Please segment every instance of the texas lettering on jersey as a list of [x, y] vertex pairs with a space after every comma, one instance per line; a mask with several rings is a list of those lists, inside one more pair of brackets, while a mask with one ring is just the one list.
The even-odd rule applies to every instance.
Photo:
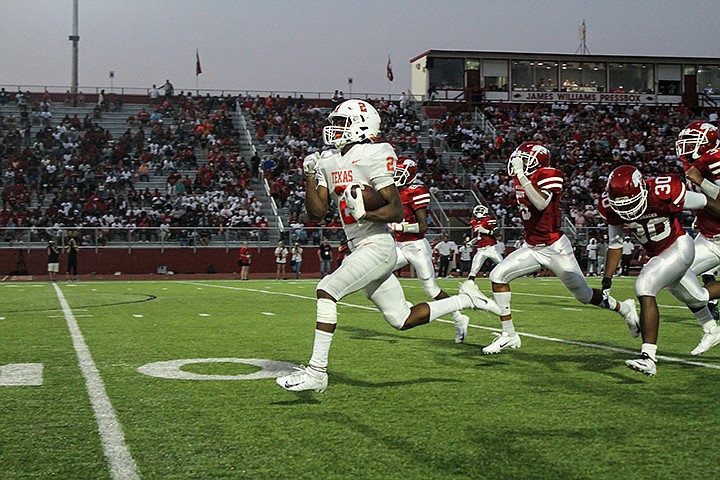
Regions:
[[349, 184], [353, 183], [353, 170], [342, 170], [340, 171], [335, 171], [331, 172], [332, 178], [332, 183], [337, 185], [338, 184]]
[[357, 221], [353, 216], [346, 212], [345, 202], [341, 198], [347, 186], [351, 184], [359, 184], [371, 186], [378, 191], [393, 184], [393, 174], [397, 158], [392, 147], [386, 143], [355, 144], [343, 156], [336, 150], [323, 152], [317, 173], [317, 184], [328, 189], [331, 200], [337, 205], [346, 235], [348, 239], [355, 240], [374, 234], [387, 232], [387, 225], [381, 222], [365, 221]]
[[686, 234], [678, 218], [683, 209], [686, 193], [686, 187], [678, 177], [672, 176], [662, 176], [648, 179], [646, 185], [648, 190], [647, 207], [642, 216], [634, 221], [623, 220], [610, 206], [607, 191], [602, 194], [598, 207], [598, 213], [607, 221], [608, 225], [626, 225], [637, 242], [641, 244], [649, 257], [656, 256], [672, 245], [679, 237]]
[[551, 245], [563, 236], [561, 229], [562, 219], [560, 206], [564, 177], [560, 170], [550, 167], [545, 167], [537, 170], [527, 178], [540, 190], [548, 192], [552, 195], [548, 206], [542, 211], [537, 209], [530, 201], [515, 176], [514, 181], [516, 196], [519, 205], [524, 226], [524, 232], [525, 242], [529, 245]]
[[[470, 225], [472, 233], [477, 239], [477, 249], [497, 244], [496, 238], [491, 234], [497, 226], [497, 220], [489, 215], [480, 219], [471, 219]], [[483, 231], [489, 231], [490, 233], [486, 233]]]
[[[404, 222], [412, 224], [417, 222], [416, 212], [421, 209], [427, 208], [430, 202], [430, 194], [428, 188], [423, 185], [411, 185], [399, 191], [404, 213]], [[425, 237], [424, 233], [401, 232], [395, 232], [395, 238], [397, 242], [404, 242], [421, 239]]]
[[[699, 159], [692, 163], [683, 161], [683, 167], [685, 172], [694, 166], [699, 170], [703, 178], [707, 179], [711, 182], [715, 183], [720, 180], [720, 149], [712, 149], [703, 154]], [[695, 211], [697, 230], [705, 237], [710, 238], [720, 234], [720, 219], [705, 209]], [[689, 187], [694, 191], [701, 192], [700, 187], [688, 181]]]

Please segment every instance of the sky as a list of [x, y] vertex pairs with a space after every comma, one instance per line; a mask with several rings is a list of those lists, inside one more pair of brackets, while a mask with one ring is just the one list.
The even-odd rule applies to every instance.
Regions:
[[[177, 90], [201, 89], [261, 92], [334, 92], [376, 94], [397, 94], [410, 89], [410, 59], [428, 50], [468, 50], [520, 52], [575, 53], [580, 45], [578, 29], [585, 19], [588, 47], [592, 54], [619, 54], [720, 57], [720, 2], [712, 0], [264, 0], [79, 0], [79, 82], [81, 89], [122, 87], [141, 90], [170, 79]], [[72, 76], [72, 0], [0, 0], [0, 86], [50, 86], [57, 92], [70, 87]], [[387, 56], [391, 58], [394, 82], [386, 81]], [[203, 73], [195, 78], [197, 49]]]

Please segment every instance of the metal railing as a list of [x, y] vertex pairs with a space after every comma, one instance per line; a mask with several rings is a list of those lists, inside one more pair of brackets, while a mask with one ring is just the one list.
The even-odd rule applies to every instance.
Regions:
[[[204, 96], [208, 93], [212, 96], [234, 96], [241, 95], [245, 97], [269, 97], [267, 96], [286, 98], [290, 97], [297, 99], [301, 97], [305, 99], [318, 99], [331, 100], [335, 92], [310, 91], [261, 90], [234, 88], [221, 89], [213, 88], [179, 88], [174, 88], [175, 96], [180, 92], [190, 92], [198, 96]], [[113, 94], [139, 96], [149, 96], [149, 87], [98, 86], [83, 85], [77, 89], [87, 95], [94, 95], [99, 94], [101, 90], [105, 90], [105, 94]], [[41, 94], [46, 88], [49, 93], [58, 94], [71, 90], [71, 86], [63, 85], [11, 84], [0, 84], [14, 99], [14, 95], [18, 90]], [[382, 97], [392, 101], [397, 101], [402, 95], [398, 93], [353, 92], [353, 98], [378, 99]]]
[[[270, 237], [269, 230], [255, 227], [98, 227], [0, 227], [0, 249], [32, 249], [45, 248], [50, 240], [55, 241], [62, 247], [66, 246], [69, 238], [72, 234], [82, 248], [100, 250], [110, 248], [142, 249], [153, 248], [165, 249], [180, 248], [195, 250], [205, 248], [236, 248], [245, 241], [259, 247], [274, 247], [274, 241]], [[331, 243], [337, 243], [344, 239], [344, 233], [341, 227], [306, 227], [302, 226], [285, 230], [280, 239], [289, 242], [305, 245], [319, 245], [323, 237], [327, 237]], [[469, 226], [449, 226], [449, 220], [441, 209], [432, 211], [440, 217], [441, 225], [430, 225], [427, 237], [432, 241], [447, 233], [458, 242], [470, 234]], [[584, 247], [590, 238], [602, 239], [607, 233], [606, 228], [592, 227], [576, 227], [564, 221], [563, 230], [578, 248]], [[499, 227], [496, 235], [509, 246], [523, 239], [524, 229], [520, 227]]]

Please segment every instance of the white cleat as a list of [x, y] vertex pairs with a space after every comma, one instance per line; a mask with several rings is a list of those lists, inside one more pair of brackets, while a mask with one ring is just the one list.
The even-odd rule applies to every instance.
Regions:
[[705, 331], [697, 347], [691, 351], [691, 355], [695, 356], [704, 353], [716, 345], [720, 344], [720, 326], [717, 325]]
[[313, 390], [319, 393], [323, 393], [327, 387], [328, 383], [328, 377], [327, 373], [318, 371], [310, 367], [298, 367], [296, 371], [288, 375], [276, 378], [276, 383], [283, 388], [289, 391], [299, 392], [300, 391]]
[[521, 341], [520, 337], [517, 333], [509, 334], [505, 332], [493, 334], [497, 336], [491, 344], [483, 348], [482, 351], [485, 354], [496, 354], [506, 348], [517, 349], [521, 347]]
[[656, 376], [656, 361], [651, 358], [648, 354], [642, 353], [640, 357], [636, 359], [628, 360], [624, 363], [631, 369], [639, 372], [645, 375], [650, 376]]
[[495, 301], [488, 298], [482, 293], [474, 282], [475, 281], [467, 280], [459, 284], [459, 294], [468, 296], [472, 303], [474, 309], [493, 313], [499, 316], [501, 315], [501, 310]]
[[636, 308], [636, 303], [634, 299], [628, 299], [624, 301], [623, 300], [622, 305], [627, 305], [629, 308], [628, 314], [622, 315], [626, 323], [632, 337], [636, 338], [641, 334], [640, 327], [640, 323]]
[[463, 314], [459, 314], [455, 319], [455, 343], [459, 344], [464, 342], [467, 336], [468, 327], [469, 321], [469, 317]]

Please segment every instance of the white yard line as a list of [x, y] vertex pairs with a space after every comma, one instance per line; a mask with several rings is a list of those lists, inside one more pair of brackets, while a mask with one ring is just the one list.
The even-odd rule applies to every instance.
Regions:
[[[632, 355], [637, 355], [637, 351], [629, 350], [605, 345], [567, 340], [557, 338], [518, 332], [521, 336], [565, 344], [616, 352]], [[268, 291], [264, 290], [222, 285], [205, 284], [190, 282], [179, 282], [194, 285], [227, 289], [232, 290], [253, 292], [274, 295], [287, 296], [315, 301], [314, 297], [305, 296], [289, 293]], [[665, 361], [694, 366], [716, 369], [720, 369], [720, 365], [710, 364], [701, 362], [691, 361], [679, 358], [658, 355], [657, 358]], [[338, 302], [338, 304], [367, 310], [378, 310], [374, 307], [359, 305], [342, 302]], [[469, 327], [491, 331], [499, 332], [501, 329], [469, 324]], [[519, 293], [523, 295], [569, 299], [574, 299], [574, 297], [564, 296], [540, 295]], [[436, 322], [454, 324], [454, 322], [437, 318]]]
[[78, 325], [74, 315], [57, 283], [53, 285], [65, 316], [80, 367], [86, 382], [86, 386], [98, 426], [101, 442], [111, 475], [114, 480], [129, 480], [140, 479], [135, 462], [127, 446], [122, 429], [106, 391], [105, 386]]

